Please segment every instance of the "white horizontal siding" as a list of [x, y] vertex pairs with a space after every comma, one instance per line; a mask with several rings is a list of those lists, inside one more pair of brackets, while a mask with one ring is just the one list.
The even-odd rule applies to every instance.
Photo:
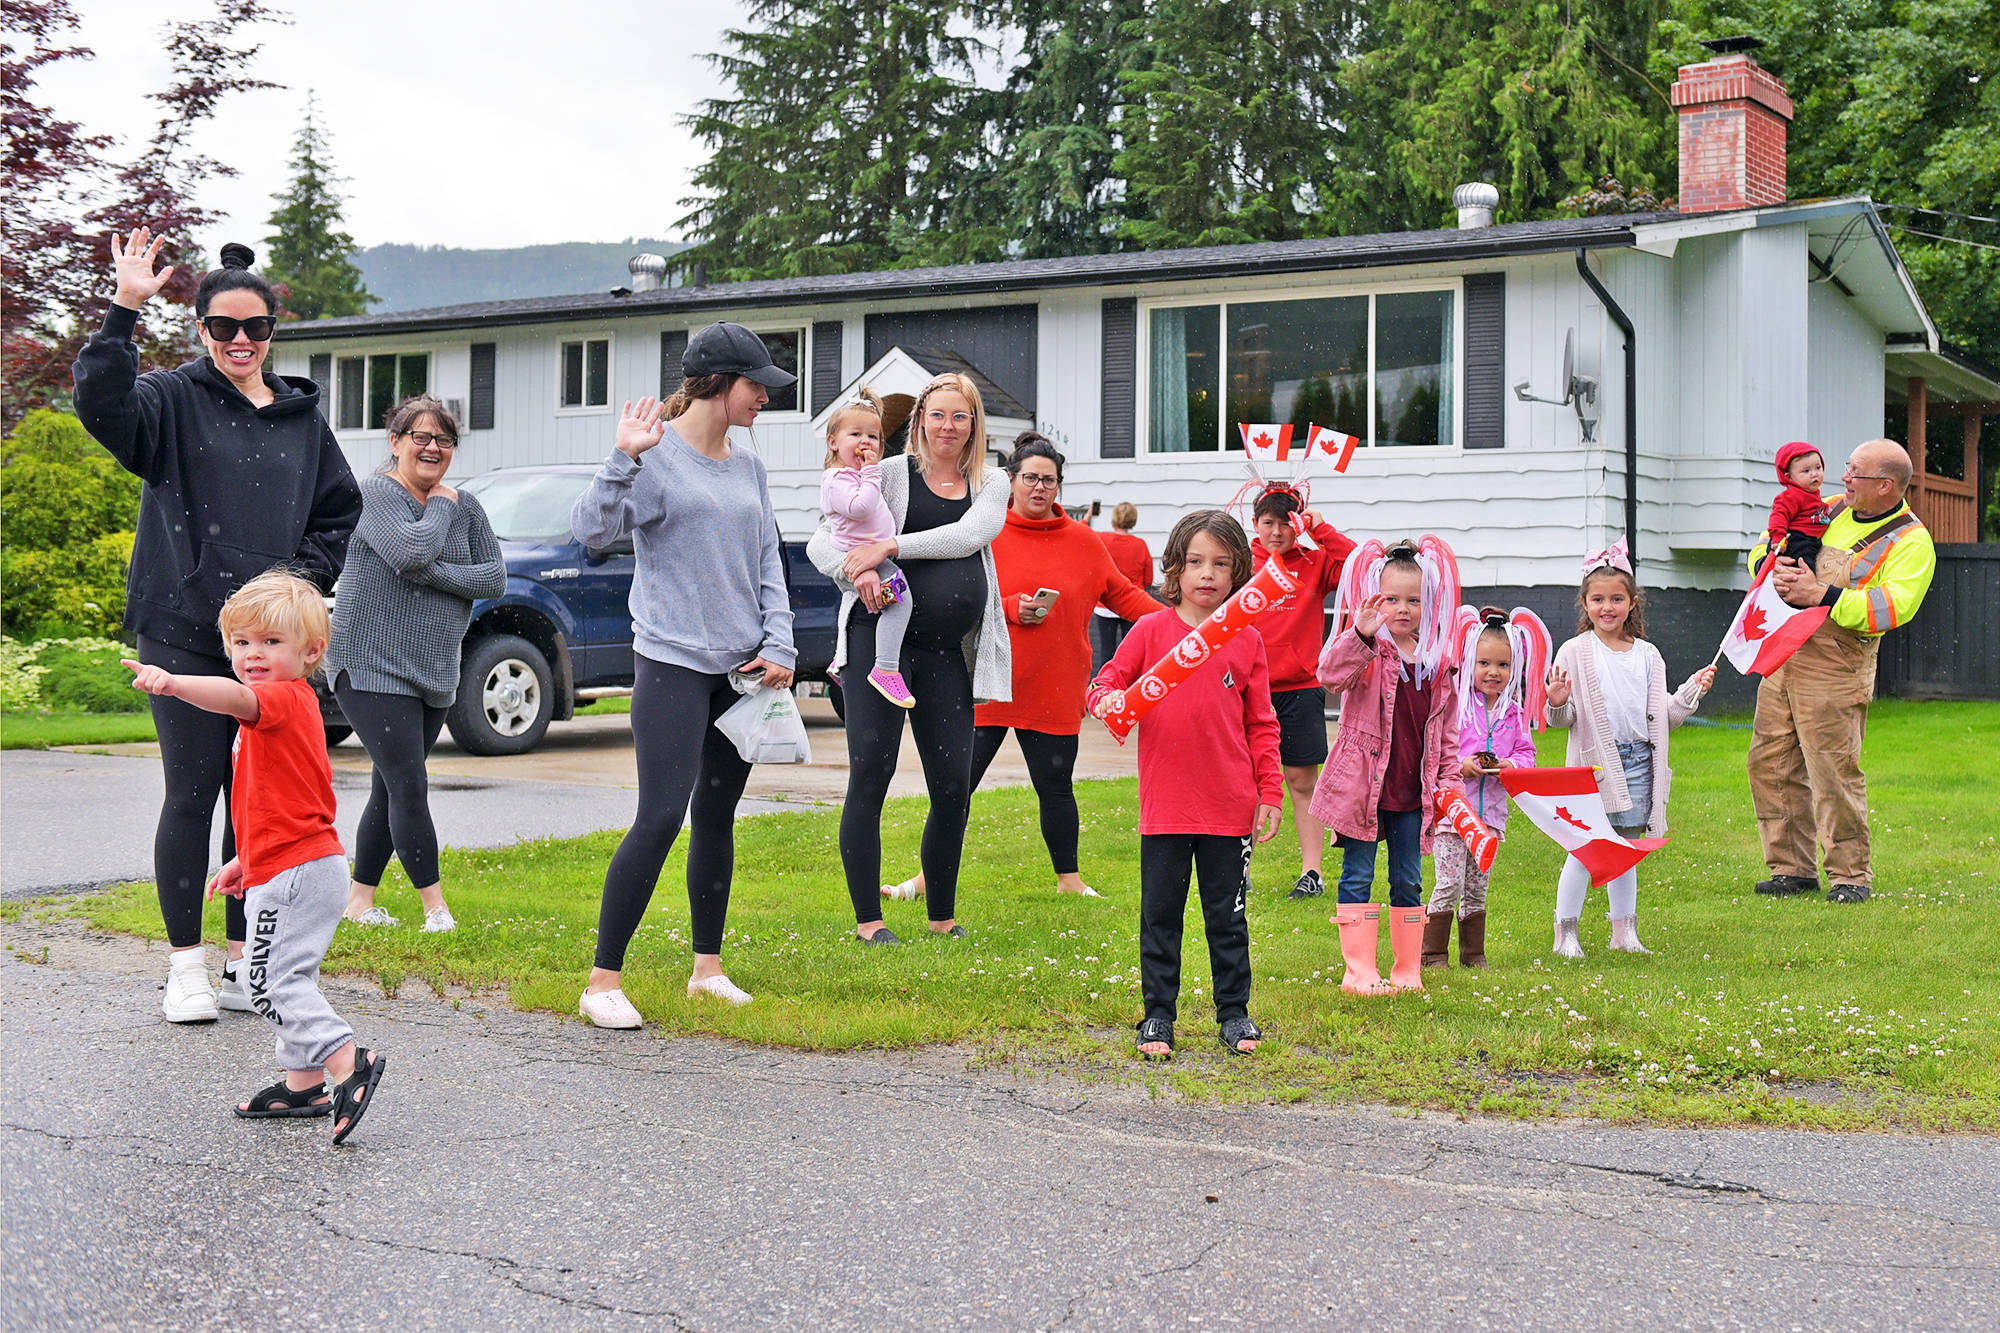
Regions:
[[1853, 301], [1839, 293], [1830, 282], [1816, 282], [1809, 285], [1807, 304], [1807, 439], [1820, 447], [1830, 478], [1836, 478], [1856, 445], [1884, 434], [1885, 357], [1883, 335], [1870, 324]]

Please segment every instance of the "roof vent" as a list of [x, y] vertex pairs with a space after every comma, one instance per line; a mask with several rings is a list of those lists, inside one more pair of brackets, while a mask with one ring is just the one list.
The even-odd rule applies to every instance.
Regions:
[[630, 289], [634, 292], [647, 292], [657, 290], [661, 287], [668, 266], [666, 258], [654, 253], [641, 253], [631, 257], [627, 264], [631, 277]]
[[706, 264], [697, 262], [692, 265], [688, 278], [688, 285], [695, 288], [701, 288], [708, 286], [708, 278]]
[[1494, 225], [1494, 211], [1501, 200], [1497, 187], [1488, 183], [1467, 183], [1457, 187], [1453, 194], [1453, 203], [1458, 211], [1458, 228], [1462, 230], [1486, 228]]

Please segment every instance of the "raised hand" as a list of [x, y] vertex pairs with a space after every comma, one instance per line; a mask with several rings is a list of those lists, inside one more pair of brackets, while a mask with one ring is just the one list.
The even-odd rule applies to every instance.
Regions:
[[1572, 686], [1565, 670], [1559, 666], [1552, 666], [1548, 674], [1546, 700], [1551, 707], [1559, 707], [1569, 702]]
[[664, 434], [664, 405], [649, 395], [639, 400], [636, 410], [629, 400], [625, 403], [615, 436], [615, 447], [635, 459], [661, 442]]
[[1380, 628], [1383, 620], [1382, 611], [1385, 600], [1383, 594], [1377, 593], [1364, 598], [1357, 606], [1354, 623], [1355, 631], [1364, 638], [1372, 638]]
[[154, 269], [165, 237], [152, 237], [148, 228], [141, 226], [132, 232], [125, 242], [114, 232], [110, 238], [116, 284], [113, 303], [134, 310], [140, 309], [146, 301], [159, 292], [174, 275], [176, 269], [170, 265], [156, 273]]

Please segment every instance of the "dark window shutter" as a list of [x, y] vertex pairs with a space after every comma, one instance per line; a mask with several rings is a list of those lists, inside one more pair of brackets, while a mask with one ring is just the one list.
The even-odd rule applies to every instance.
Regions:
[[688, 331], [684, 329], [664, 330], [661, 335], [660, 358], [660, 396], [663, 400], [678, 391], [684, 378], [682, 359], [689, 340]]
[[1102, 385], [1100, 458], [1131, 458], [1135, 456], [1136, 362], [1136, 298], [1113, 298], [1101, 302], [1102, 350]]
[[467, 430], [489, 430], [494, 428], [495, 414], [497, 343], [472, 343], [467, 426]]
[[811, 410], [815, 416], [831, 403], [844, 386], [842, 371], [843, 324], [839, 321], [816, 322], [812, 327]]
[[1505, 277], [1504, 273], [1468, 274], [1464, 280], [1465, 357], [1464, 378], [1464, 447], [1470, 449], [1500, 448], [1504, 446], [1505, 358]]

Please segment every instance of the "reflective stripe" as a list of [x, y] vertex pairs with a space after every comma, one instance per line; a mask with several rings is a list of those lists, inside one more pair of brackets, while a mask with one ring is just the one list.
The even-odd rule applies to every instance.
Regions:
[[1885, 539], [1871, 544], [1855, 554], [1851, 561], [1849, 573], [1851, 586], [1857, 586], [1871, 576], [1886, 558], [1903, 536], [1919, 529], [1905, 528]]
[[1895, 626], [1894, 605], [1888, 593], [1880, 588], [1866, 589], [1868, 608], [1868, 625], [1870, 633], [1881, 633]]

